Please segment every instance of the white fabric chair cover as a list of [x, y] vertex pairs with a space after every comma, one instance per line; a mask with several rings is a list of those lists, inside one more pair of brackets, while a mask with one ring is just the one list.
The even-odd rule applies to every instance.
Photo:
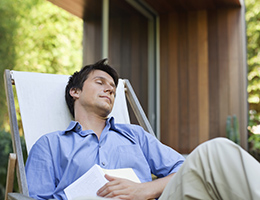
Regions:
[[116, 96], [113, 109], [109, 116], [113, 116], [115, 118], [115, 122], [117, 123], [121, 123], [130, 124], [129, 112], [128, 111], [126, 99], [125, 93], [125, 89], [124, 80], [120, 79], [119, 80], [116, 92]]
[[[44, 134], [59, 130], [63, 130], [67, 128], [71, 120], [73, 120], [65, 101], [65, 88], [69, 78], [69, 76], [65, 75], [46, 74], [40, 73], [26, 72], [12, 71], [14, 82], [15, 80], [16, 89], [21, 116], [25, 139], [26, 141], [27, 151], [29, 152], [36, 140]], [[115, 123], [130, 123], [124, 88], [124, 81], [120, 79], [117, 89], [117, 93], [114, 107], [111, 114], [115, 119]]]

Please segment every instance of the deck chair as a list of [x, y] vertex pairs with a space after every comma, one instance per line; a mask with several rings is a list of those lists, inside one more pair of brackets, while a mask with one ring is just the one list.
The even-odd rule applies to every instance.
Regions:
[[[10, 200], [17, 199], [31, 199], [29, 196], [26, 178], [23, 155], [22, 153], [20, 137], [17, 121], [17, 114], [14, 99], [14, 88], [17, 95], [22, 122], [22, 126], [28, 153], [32, 146], [41, 135], [54, 131], [66, 129], [72, 118], [67, 107], [64, 96], [65, 87], [70, 76], [28, 72], [24, 72], [5, 70], [4, 76], [6, 93], [8, 108], [14, 153], [10, 153], [9, 160], [6, 190], [5, 198]], [[116, 123], [130, 123], [126, 99], [127, 99], [140, 125], [147, 131], [153, 135], [155, 135], [151, 126], [138, 100], [130, 83], [127, 79], [120, 79], [117, 89], [117, 94], [114, 107], [110, 115], [114, 117]], [[13, 193], [13, 184], [15, 167], [16, 165], [17, 178], [19, 190], [20, 193]]]

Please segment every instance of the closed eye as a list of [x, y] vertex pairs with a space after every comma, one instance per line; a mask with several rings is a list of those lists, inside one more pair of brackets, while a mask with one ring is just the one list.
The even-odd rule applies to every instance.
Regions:
[[102, 85], [104, 83], [100, 80], [97, 80], [96, 83]]

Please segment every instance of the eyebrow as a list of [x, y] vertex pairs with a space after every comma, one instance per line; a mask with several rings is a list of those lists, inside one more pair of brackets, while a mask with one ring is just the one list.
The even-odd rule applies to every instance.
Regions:
[[[108, 79], [104, 78], [106, 77], [101, 76], [97, 76], [93, 78], [93, 80], [98, 79], [104, 80], [108, 82], [109, 82]], [[112, 82], [110, 82], [110, 85], [115, 88], [116, 88], [115, 84]]]

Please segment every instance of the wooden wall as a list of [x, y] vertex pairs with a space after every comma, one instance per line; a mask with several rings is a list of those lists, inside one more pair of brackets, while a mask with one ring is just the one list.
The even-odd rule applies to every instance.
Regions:
[[247, 146], [247, 131], [246, 133], [247, 119], [246, 80], [245, 42], [244, 18], [241, 8], [174, 12], [160, 15], [160, 30], [161, 72], [161, 141], [183, 153], [189, 153], [199, 144], [209, 139], [226, 135], [225, 130], [227, 115], [235, 115], [239, 118], [240, 132], [242, 145], [246, 150]]
[[[108, 58], [109, 64], [117, 70], [121, 78], [128, 79], [132, 85], [145, 112], [148, 113], [148, 36], [148, 20], [125, 1], [118, 0], [110, 1], [109, 18], [109, 34], [108, 51], [109, 53]], [[102, 58], [101, 51], [102, 35], [101, 15], [96, 15], [97, 12], [89, 11], [91, 12], [86, 12], [84, 26], [83, 57], [84, 65], [87, 64], [93, 63]], [[138, 124], [138, 123], [133, 113], [130, 108], [130, 113], [131, 123]], [[95, 8], [101, 10], [101, 1], [95, 1]]]
[[87, 65], [88, 64], [94, 63], [101, 59], [102, 59], [102, 52], [101, 50], [102, 44], [102, 2], [101, 0], [88, 0], [84, 2], [89, 5], [88, 9], [85, 9], [84, 13], [84, 21], [83, 25], [84, 29], [83, 34], [83, 66]]
[[[143, 0], [158, 13], [160, 20], [160, 66], [161, 134], [161, 141], [183, 153], [189, 153], [199, 144], [209, 139], [220, 136], [225, 136], [226, 119], [228, 115], [236, 115], [239, 121], [241, 142], [242, 146], [247, 150], [247, 81], [245, 31], [244, 0], [238, 0], [159, 0]], [[109, 37], [109, 54], [110, 64], [116, 67], [121, 76], [130, 80], [146, 112], [148, 103], [147, 94], [147, 74], [148, 70], [147, 55], [147, 21], [125, 1], [119, 0], [110, 0]], [[84, 20], [84, 27], [83, 56], [84, 64], [92, 63], [101, 58], [101, 24], [102, 0], [79, 0], [75, 2], [71, 0], [49, 0], [57, 5], [80, 17]]]
[[[110, 21], [109, 32], [109, 61], [113, 67], [115, 67], [122, 78], [128, 79], [132, 85], [139, 100], [145, 112], [148, 113], [148, 41], [147, 37], [148, 33], [148, 23], [147, 19], [140, 15], [126, 16], [121, 15], [121, 17], [111, 17]], [[131, 123], [139, 124], [138, 123], [132, 111], [130, 113]]]

